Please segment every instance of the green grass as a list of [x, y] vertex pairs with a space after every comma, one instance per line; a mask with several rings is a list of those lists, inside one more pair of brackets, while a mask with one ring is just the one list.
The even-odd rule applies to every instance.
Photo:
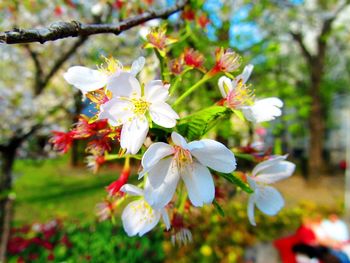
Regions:
[[69, 164], [67, 157], [62, 157], [57, 159], [45, 160], [41, 162], [35, 162], [27, 160], [18, 160], [15, 165], [14, 174], [15, 178], [14, 183], [14, 191], [16, 195], [14, 221], [19, 224], [37, 222], [43, 222], [55, 218], [60, 218], [77, 219], [82, 221], [95, 219], [95, 205], [102, 200], [106, 195], [105, 187], [119, 176], [119, 168], [115, 166], [113, 167], [108, 167], [96, 175], [93, 174], [84, 167], [72, 168]]

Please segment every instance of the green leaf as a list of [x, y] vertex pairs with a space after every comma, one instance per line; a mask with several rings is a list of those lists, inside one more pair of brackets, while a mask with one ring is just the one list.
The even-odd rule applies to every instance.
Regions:
[[213, 201], [213, 204], [219, 214], [224, 217], [225, 215], [225, 213], [221, 206], [220, 206], [216, 200], [215, 198]]
[[194, 140], [199, 139], [205, 134], [212, 128], [213, 128], [220, 118], [224, 117], [225, 115], [231, 113], [226, 107], [220, 106], [212, 106], [207, 108], [206, 108], [183, 118], [178, 122], [177, 129], [182, 136], [186, 137], [190, 141]]
[[254, 191], [250, 188], [248, 184], [246, 183], [234, 173], [230, 174], [220, 173], [216, 173], [220, 176], [224, 178], [231, 183], [234, 184], [240, 188], [244, 191], [248, 193], [253, 193]]

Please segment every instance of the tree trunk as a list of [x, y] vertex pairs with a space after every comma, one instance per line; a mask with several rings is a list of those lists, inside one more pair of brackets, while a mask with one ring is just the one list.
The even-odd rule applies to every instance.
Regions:
[[321, 84], [323, 73], [323, 61], [318, 61], [313, 64], [311, 70], [310, 96], [312, 97], [309, 121], [310, 140], [309, 147], [308, 172], [308, 178], [312, 181], [318, 177], [323, 172], [324, 164], [323, 152], [325, 136], [325, 118], [322, 99], [321, 94]]
[[13, 139], [8, 146], [3, 146], [1, 149], [1, 159], [0, 182], [0, 231], [1, 235], [0, 252], [0, 262], [5, 262], [6, 258], [6, 253], [7, 245], [10, 233], [10, 228], [12, 213], [12, 203], [13, 201], [9, 195], [9, 191], [11, 190], [12, 186], [12, 172], [17, 150], [21, 142], [19, 139]]

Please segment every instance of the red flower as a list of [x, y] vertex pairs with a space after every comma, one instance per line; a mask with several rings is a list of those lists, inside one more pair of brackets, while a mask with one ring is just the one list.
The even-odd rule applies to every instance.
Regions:
[[202, 14], [197, 18], [197, 22], [201, 28], [205, 28], [210, 22], [210, 21], [207, 16], [206, 14]]
[[183, 19], [190, 21], [193, 21], [195, 18], [195, 11], [192, 9], [186, 6], [186, 7], [182, 14]]
[[51, 132], [55, 135], [48, 141], [53, 144], [53, 146], [54, 150], [59, 152], [61, 153], [65, 153], [69, 150], [72, 145], [73, 142], [74, 132], [66, 132], [68, 133], [57, 131], [53, 131]]
[[127, 183], [128, 179], [130, 175], [130, 168], [129, 159], [126, 159], [125, 162], [124, 167], [120, 176], [117, 180], [111, 183], [106, 189], [109, 195], [109, 196], [113, 196], [117, 194], [122, 186]]
[[196, 51], [193, 49], [186, 48], [183, 55], [184, 57], [184, 61], [186, 65], [191, 67], [198, 68], [202, 67], [202, 66], [204, 62], [204, 56], [200, 52]]
[[122, 8], [124, 4], [123, 0], [116, 0], [113, 5], [115, 8], [120, 9]]
[[108, 128], [108, 121], [104, 119], [105, 120], [98, 120], [94, 122], [90, 123], [89, 124], [89, 120], [86, 116], [82, 115], [81, 115], [74, 129], [73, 128], [74, 138], [77, 139], [87, 138], [97, 134], [98, 132], [103, 131]]
[[61, 6], [57, 5], [59, 6], [56, 6], [54, 10], [54, 14], [57, 16], [61, 16], [63, 14], [63, 10]]

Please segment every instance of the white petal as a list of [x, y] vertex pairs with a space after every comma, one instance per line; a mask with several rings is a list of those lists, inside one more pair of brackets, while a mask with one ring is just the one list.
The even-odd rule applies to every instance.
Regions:
[[219, 88], [222, 96], [224, 98], [226, 98], [228, 94], [233, 88], [231, 80], [227, 77], [223, 76], [219, 78], [218, 83]]
[[118, 126], [126, 122], [133, 116], [132, 107], [133, 107], [131, 102], [117, 98], [113, 98], [101, 106], [99, 115], [99, 119], [108, 119], [108, 120], [112, 126]]
[[243, 83], [241, 84], [245, 84], [249, 78], [253, 70], [254, 66], [251, 64], [250, 64], [246, 66], [245, 67], [242, 73], [243, 74], [238, 75], [235, 79], [235, 81], [236, 83], [241, 82]]
[[108, 80], [107, 87], [107, 89], [111, 91], [113, 95], [113, 97], [128, 97], [132, 96], [137, 97], [141, 96], [141, 87], [139, 81], [131, 74], [127, 72], [118, 72]]
[[148, 100], [146, 101], [155, 102], [163, 102], [167, 100], [169, 94], [168, 90], [165, 86], [161, 80], [154, 80], [147, 83], [147, 84], [144, 89], [145, 97]]
[[[203, 148], [198, 148], [191, 150], [191, 154], [203, 165], [220, 172], [229, 173], [236, 169], [236, 161], [233, 153], [223, 144], [213, 140], [207, 139], [203, 139], [198, 142], [203, 143]], [[189, 143], [190, 150], [194, 142]]]
[[182, 174], [182, 178], [184, 181], [188, 192], [189, 198], [192, 204], [197, 207], [201, 207], [205, 204], [211, 204], [215, 196], [215, 188], [213, 179], [208, 169], [202, 165], [196, 162], [195, 161], [192, 165], [188, 165], [186, 173]]
[[174, 144], [183, 148], [184, 149], [188, 149], [189, 146], [188, 145], [184, 137], [183, 137], [179, 134], [176, 132], [172, 132], [171, 137]]
[[178, 173], [177, 167], [173, 163], [173, 158], [167, 158], [162, 160], [157, 164], [153, 166], [151, 170], [148, 173], [148, 177], [146, 178], [145, 189], [144, 188], [145, 193], [144, 195], [147, 202], [155, 209], [161, 209], [165, 207], [172, 199], [174, 194], [180, 177]]
[[265, 169], [270, 166], [272, 166], [276, 164], [281, 161], [285, 160], [286, 159], [288, 155], [277, 155], [265, 161], [261, 162], [255, 166], [252, 172], [252, 175], [255, 176], [261, 171]]
[[252, 194], [251, 194], [248, 201], [247, 212], [248, 218], [250, 222], [253, 226], [256, 226], [255, 218], [254, 214], [255, 204], [255, 197], [254, 193]]
[[283, 106], [283, 102], [280, 99], [276, 98], [268, 98], [264, 99], [255, 101], [254, 105], [250, 106], [245, 106], [241, 107], [241, 109], [244, 115], [247, 120], [252, 122], [257, 123], [274, 120], [277, 117], [281, 116], [282, 112], [280, 108]]
[[129, 184], [125, 184], [121, 187], [120, 191], [121, 191], [127, 194], [135, 196], [143, 196], [143, 190], [140, 188], [136, 186]]
[[166, 229], [169, 230], [171, 226], [170, 220], [167, 212], [166, 209], [162, 209], [161, 212], [162, 217], [164, 222], [166, 226]]
[[74, 66], [69, 68], [67, 72], [63, 75], [64, 78], [68, 83], [73, 85], [84, 93], [96, 90], [101, 88], [105, 86], [107, 82], [107, 76], [101, 72], [97, 70], [93, 70], [86, 67], [78, 66]]
[[156, 103], [152, 103], [149, 110], [150, 112], [151, 117], [154, 122], [159, 125], [166, 128], [171, 128], [175, 126], [176, 125], [176, 121], [179, 117], [175, 111], [166, 103], [162, 102], [158, 102]]
[[141, 56], [142, 57], [137, 58], [132, 64], [130, 72], [133, 76], [136, 76], [143, 68], [145, 64], [145, 58]]
[[[141, 162], [143, 169], [143, 173], [147, 172], [150, 168], [156, 164], [162, 159], [167, 156], [171, 155], [174, 151], [173, 147], [170, 145], [162, 142], [158, 142], [151, 145], [144, 154], [142, 158], [142, 162]], [[142, 176], [138, 178], [140, 179]]]
[[270, 186], [260, 186], [255, 190], [256, 200], [256, 206], [264, 213], [271, 216], [277, 214], [284, 205], [284, 200], [280, 193], [274, 188]]
[[126, 206], [122, 214], [122, 221], [124, 229], [129, 236], [133, 236], [139, 234], [140, 237], [147, 232], [154, 228], [159, 221], [160, 217], [160, 213], [150, 209], [149, 205], [143, 199], [141, 200], [133, 201]]
[[122, 148], [127, 150], [126, 154], [127, 153], [135, 154], [139, 151], [143, 144], [147, 135], [149, 129], [148, 122], [146, 118], [141, 118], [135, 117], [132, 121], [125, 123], [122, 128], [121, 135], [120, 144]]
[[258, 175], [254, 178], [255, 181], [260, 182], [267, 184], [275, 183], [276, 182], [283, 179], [287, 178], [292, 175], [295, 169], [295, 164], [288, 161], [281, 161], [276, 164], [272, 166], [270, 166], [265, 169], [260, 171]]

